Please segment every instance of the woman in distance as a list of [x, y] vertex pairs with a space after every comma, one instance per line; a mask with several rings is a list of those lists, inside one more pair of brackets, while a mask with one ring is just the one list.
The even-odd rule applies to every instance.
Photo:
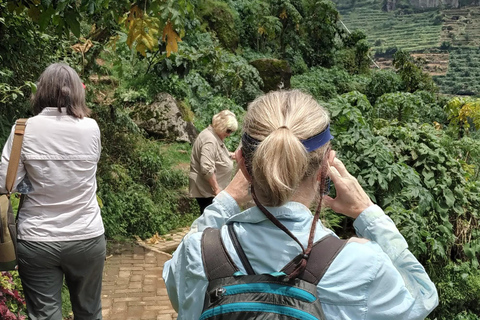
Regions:
[[[70, 293], [70, 299], [75, 320], [91, 320], [102, 319], [101, 300], [102, 277], [106, 251], [104, 228], [96, 195], [96, 172], [101, 150], [100, 131], [96, 121], [88, 117], [90, 111], [85, 104], [85, 90], [77, 73], [68, 64], [56, 63], [47, 67], [38, 80], [36, 92], [32, 98], [32, 105], [35, 116], [28, 119], [21, 151], [21, 156], [14, 189], [23, 181], [29, 181], [29, 189], [19, 213], [18, 226], [18, 268], [26, 300], [28, 318], [34, 320], [62, 320], [62, 306], [61, 292], [64, 277]], [[4, 192], [5, 180], [14, 134], [13, 130], [3, 150], [0, 169], [0, 192]]]
[[[422, 266], [408, 249], [407, 243], [392, 221], [381, 208], [373, 204], [356, 179], [350, 175], [343, 164], [330, 149], [329, 115], [310, 95], [294, 90], [272, 92], [258, 98], [250, 104], [244, 120], [242, 147], [235, 153], [240, 170], [229, 185], [193, 224], [190, 232], [183, 240], [171, 259], [165, 264], [163, 273], [171, 303], [178, 312], [178, 319], [198, 319], [202, 312], [204, 296], [208, 283], [202, 258], [201, 237], [207, 227], [221, 228], [221, 238], [234, 264], [246, 275], [246, 270], [230, 238], [227, 226], [231, 224], [255, 274], [269, 274], [277, 272], [299, 254], [304, 254], [295, 265], [290, 277], [303, 274], [313, 243], [329, 235], [335, 235], [317, 219], [323, 203], [336, 212], [354, 218], [354, 225], [359, 238], [351, 238], [333, 261], [317, 285], [317, 293], [326, 319], [340, 319], [349, 320], [368, 319], [373, 320], [424, 319], [438, 304], [437, 290]], [[250, 190], [257, 206], [241, 211], [240, 205], [247, 200], [247, 181], [252, 185]], [[324, 195], [327, 176], [332, 180], [336, 189], [336, 199]], [[318, 200], [316, 213], [313, 217], [309, 209]]]
[[231, 180], [233, 167], [233, 163], [232, 159], [233, 155], [227, 148], [224, 143], [225, 138], [237, 130], [238, 126], [235, 114], [228, 110], [224, 110], [212, 116], [212, 124], [205, 129], [199, 134], [194, 143], [192, 149], [190, 165], [189, 182], [189, 190], [190, 196], [196, 198], [198, 204], [200, 208], [201, 215], [205, 208], [212, 203], [213, 198], [228, 185]]

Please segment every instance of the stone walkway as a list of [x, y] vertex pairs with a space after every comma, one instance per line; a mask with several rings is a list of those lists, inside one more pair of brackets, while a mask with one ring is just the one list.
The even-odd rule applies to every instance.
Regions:
[[171, 253], [178, 245], [188, 229], [181, 229], [161, 237], [155, 237], [147, 241], [138, 240], [136, 244], [116, 244], [111, 248], [112, 254], [107, 258], [104, 270], [102, 296], [103, 316], [104, 320], [169, 320], [176, 319], [177, 315], [170, 303], [162, 276], [163, 264], [171, 257]]

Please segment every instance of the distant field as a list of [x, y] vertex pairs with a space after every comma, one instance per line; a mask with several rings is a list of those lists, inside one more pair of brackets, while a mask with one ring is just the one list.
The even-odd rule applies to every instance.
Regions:
[[[447, 52], [445, 53], [413, 53], [412, 55], [413, 57], [422, 59], [424, 62], [423, 70], [433, 76], [441, 76], [446, 75], [448, 69], [449, 59], [449, 53]], [[380, 68], [385, 69], [393, 68], [392, 63], [392, 58], [376, 58], [375, 60], [377, 64]]]
[[466, 47], [478, 47], [480, 44], [480, 7], [476, 6], [477, 7], [467, 7], [459, 9], [444, 10], [442, 11], [443, 21], [441, 37], [441, 42], [450, 42], [453, 46]]
[[450, 51], [449, 67], [445, 76], [435, 76], [434, 78], [441, 89], [442, 92], [454, 94], [477, 95], [480, 93], [480, 48], [459, 48]]
[[[341, 20], [350, 31], [358, 29], [365, 32], [374, 52], [382, 53], [391, 48], [403, 49], [411, 52], [414, 56], [425, 60], [424, 70], [432, 75], [442, 92], [452, 94], [480, 95], [480, 6], [441, 10], [432, 10], [416, 13], [410, 8], [387, 12], [381, 9], [383, 1], [373, 0], [336, 0], [337, 7], [341, 15]], [[378, 65], [382, 68], [392, 68], [391, 57], [375, 58]], [[440, 51], [439, 47], [446, 50]]]
[[340, 10], [342, 20], [350, 31], [358, 29], [366, 33], [374, 51], [384, 51], [388, 48], [395, 47], [410, 51], [419, 51], [434, 47], [439, 47], [441, 38], [442, 24], [438, 12], [428, 12], [399, 15], [394, 12], [383, 12], [377, 3], [370, 1], [357, 1], [354, 8]]

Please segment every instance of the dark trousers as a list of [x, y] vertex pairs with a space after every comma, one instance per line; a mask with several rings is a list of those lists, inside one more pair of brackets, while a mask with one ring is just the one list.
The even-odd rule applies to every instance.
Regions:
[[85, 240], [49, 242], [18, 241], [18, 256], [19, 274], [22, 281], [27, 308], [28, 318], [32, 320], [62, 320], [62, 304], [61, 293], [64, 275], [69, 290], [73, 313], [75, 320], [95, 320], [102, 319], [101, 294], [103, 269], [106, 253], [106, 243], [104, 235], [94, 238]]
[[203, 214], [204, 211], [206, 207], [207, 207], [211, 204], [212, 204], [214, 197], [209, 197], [211, 198], [196, 198], [198, 204], [200, 208], [200, 214]]

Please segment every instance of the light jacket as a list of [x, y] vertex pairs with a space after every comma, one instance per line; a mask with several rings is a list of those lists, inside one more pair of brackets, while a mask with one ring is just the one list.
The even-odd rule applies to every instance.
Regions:
[[[384, 214], [383, 210], [376, 205], [368, 208], [355, 220], [354, 225], [358, 236], [372, 241], [361, 240], [349, 242], [334, 260], [317, 286], [319, 299], [327, 319], [352, 320], [393, 320], [424, 319], [438, 304], [438, 295], [435, 287], [422, 266], [408, 249], [407, 243], [390, 218]], [[173, 258], [165, 263], [163, 273], [169, 297], [173, 306], [178, 313], [178, 319], [185, 320], [199, 319], [203, 306], [204, 297], [208, 282], [204, 270], [201, 253], [201, 241], [202, 231], [208, 227], [222, 228], [222, 239], [233, 261], [242, 272], [246, 273], [229, 237], [225, 224], [233, 223], [240, 242], [253, 268], [256, 273], [271, 273], [279, 270], [302, 251], [300, 247], [287, 235], [271, 223], [256, 206], [241, 212], [234, 199], [223, 190], [206, 209], [203, 215], [194, 222], [191, 229], [173, 255]], [[306, 248], [311, 224], [313, 217], [308, 208], [298, 202], [290, 202], [280, 207], [266, 207], [270, 212], [296, 236]], [[315, 241], [334, 233], [318, 222]]]
[[[101, 150], [100, 133], [96, 120], [89, 118], [80, 119], [67, 115], [64, 108], [60, 114], [57, 108], [45, 108], [41, 113], [34, 117], [28, 119], [21, 151], [21, 156], [14, 188], [27, 176], [31, 186], [19, 215], [18, 226], [18, 239], [32, 241], [59, 241], [82, 240], [97, 237], [105, 233], [99, 207], [96, 196], [96, 172]], [[0, 193], [6, 193], [5, 180], [12, 146], [14, 127], [3, 149], [0, 168]]]

